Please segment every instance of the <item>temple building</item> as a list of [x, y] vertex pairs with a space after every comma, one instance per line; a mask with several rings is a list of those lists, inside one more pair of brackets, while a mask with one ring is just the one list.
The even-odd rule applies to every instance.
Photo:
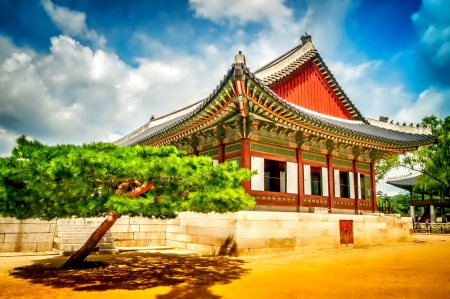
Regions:
[[419, 147], [433, 144], [436, 140], [430, 129], [389, 123], [383, 118], [376, 120], [364, 117], [351, 101], [328, 68], [311, 41], [311, 36], [307, 35], [301, 37], [301, 43], [284, 54], [253, 72], [246, 65], [246, 57], [240, 52], [235, 57], [235, 61], [223, 79], [207, 98], [162, 117], [154, 118], [133, 132], [115, 142], [119, 145], [144, 145], [153, 146], [172, 145], [193, 155], [204, 155], [212, 158], [214, 164], [230, 160], [237, 161], [237, 166], [259, 171], [257, 175], [243, 185], [246, 191], [257, 199], [255, 209], [325, 213], [356, 214], [376, 211], [375, 162], [381, 158], [415, 150]]

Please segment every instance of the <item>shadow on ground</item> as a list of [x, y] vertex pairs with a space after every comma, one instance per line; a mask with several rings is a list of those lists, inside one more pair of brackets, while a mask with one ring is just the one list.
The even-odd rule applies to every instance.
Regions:
[[15, 268], [11, 271], [11, 275], [27, 280], [32, 283], [59, 288], [71, 288], [75, 291], [101, 291], [122, 289], [127, 290], [140, 290], [162, 286], [172, 286], [171, 291], [165, 295], [160, 295], [158, 299], [173, 298], [221, 298], [209, 292], [208, 287], [218, 284], [227, 284], [247, 274], [250, 270], [242, 268], [244, 261], [237, 259], [220, 256], [208, 256], [193, 254], [146, 253], [128, 253], [117, 255], [101, 255], [91, 257], [84, 267], [74, 270], [60, 270], [59, 268], [66, 259], [58, 257], [37, 261], [28, 266]]

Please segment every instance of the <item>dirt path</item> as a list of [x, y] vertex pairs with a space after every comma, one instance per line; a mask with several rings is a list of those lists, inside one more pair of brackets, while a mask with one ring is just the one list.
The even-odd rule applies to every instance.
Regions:
[[[107, 264], [105, 268], [75, 270], [71, 271], [54, 271], [55, 267], [63, 263], [66, 258], [42, 256], [28, 256], [0, 257], [0, 298], [96, 298], [134, 298], [309, 298], [443, 298], [450, 298], [450, 236], [438, 235], [419, 235], [414, 243], [358, 248], [344, 248], [301, 253], [289, 255], [242, 258], [236, 259], [174, 252], [156, 253], [137, 253], [114, 255], [92, 256], [91, 261], [101, 261]], [[9, 271], [14, 268], [15, 275], [10, 275]]]

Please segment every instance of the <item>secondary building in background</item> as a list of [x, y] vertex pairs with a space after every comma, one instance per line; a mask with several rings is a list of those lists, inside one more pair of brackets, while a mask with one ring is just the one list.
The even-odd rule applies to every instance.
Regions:
[[215, 164], [230, 160], [236, 161], [237, 166], [259, 171], [250, 181], [244, 184], [245, 190], [256, 199], [257, 204], [254, 209], [265, 210], [359, 214], [364, 211], [371, 212], [376, 210], [375, 170], [374, 163], [380, 158], [415, 150], [419, 147], [433, 144], [436, 139], [428, 128], [389, 124], [384, 119], [376, 120], [365, 118], [350, 100], [329, 70], [314, 46], [309, 35], [304, 35], [299, 45], [254, 72], [246, 66], [246, 57], [240, 53], [235, 56], [235, 62], [216, 88], [206, 99], [162, 117], [154, 118], [133, 132], [115, 142], [119, 145], [146, 145], [151, 146], [172, 145], [193, 155], [209, 155]]
[[[450, 194], [449, 189], [445, 192], [431, 188], [426, 189], [417, 188], [419, 175], [407, 175], [388, 179], [386, 183], [410, 192], [410, 212], [413, 222], [425, 223], [427, 219], [430, 219], [431, 223], [436, 223], [436, 208], [439, 208], [440, 221], [438, 222], [447, 223], [447, 217], [445, 213], [445, 208], [450, 208]], [[415, 207], [421, 207], [421, 216], [417, 219], [416, 219]]]

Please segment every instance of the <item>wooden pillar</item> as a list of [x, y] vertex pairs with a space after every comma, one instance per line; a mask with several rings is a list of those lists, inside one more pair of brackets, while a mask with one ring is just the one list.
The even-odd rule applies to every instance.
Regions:
[[334, 207], [334, 180], [332, 162], [332, 156], [330, 153], [328, 156], [327, 154], [328, 168], [328, 176], [329, 190], [329, 202], [328, 206], [330, 210]]
[[303, 152], [300, 147], [297, 151], [298, 171], [298, 205], [300, 208], [301, 204], [301, 200], [303, 197], [304, 182], [303, 171], [303, 159], [302, 154]]
[[[242, 139], [241, 142], [241, 167], [244, 168], [251, 169], [250, 154], [250, 140], [248, 139]], [[250, 181], [245, 181], [242, 185], [246, 192], [250, 192]]]
[[225, 160], [225, 146], [224, 144], [220, 144], [219, 147], [219, 155], [218, 160], [219, 158], [219, 163], [223, 163]]
[[375, 161], [372, 161], [371, 166], [371, 179], [372, 197], [372, 211], [375, 212], [377, 211], [376, 198], [376, 192], [375, 175]]
[[359, 174], [357, 172], [357, 165], [358, 161], [357, 160], [353, 160], [353, 164], [354, 180], [354, 185], [355, 203], [354, 201], [355, 207], [355, 214], [357, 214], [358, 208], [358, 187], [359, 189], [358, 182], [358, 178]]

